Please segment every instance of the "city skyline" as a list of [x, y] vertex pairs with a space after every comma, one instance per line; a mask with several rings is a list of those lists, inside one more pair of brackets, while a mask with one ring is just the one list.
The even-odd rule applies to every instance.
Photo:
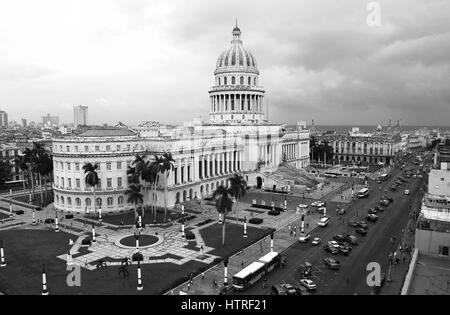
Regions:
[[[381, 2], [381, 26], [369, 27], [366, 22], [368, 2], [348, 1], [337, 4], [328, 1], [318, 4], [309, 1], [295, 2], [285, 1], [281, 7], [273, 8], [268, 1], [259, 2], [257, 7], [239, 3], [193, 2], [188, 5], [182, 2], [136, 1], [131, 5], [122, 1], [98, 1], [87, 10], [87, 2], [70, 5], [52, 1], [33, 2], [21, 1], [1, 5], [0, 37], [3, 43], [0, 66], [3, 89], [1, 100], [2, 107], [15, 122], [25, 118], [36, 121], [47, 111], [60, 117], [63, 122], [72, 122], [72, 107], [80, 104], [89, 106], [91, 124], [113, 123], [120, 121], [133, 125], [145, 120], [155, 120], [165, 123], [177, 123], [197, 117], [208, 118], [208, 89], [215, 84], [212, 65], [229, 42], [236, 17], [246, 46], [255, 54], [269, 104], [269, 121], [295, 123], [298, 119], [323, 125], [368, 125], [387, 124], [388, 119], [402, 119], [402, 125], [447, 125], [450, 95], [446, 86], [450, 73], [448, 59], [448, 4], [443, 1], [418, 1]], [[20, 9], [24, 4], [32, 10], [24, 12]], [[163, 111], [168, 106], [174, 110]]]

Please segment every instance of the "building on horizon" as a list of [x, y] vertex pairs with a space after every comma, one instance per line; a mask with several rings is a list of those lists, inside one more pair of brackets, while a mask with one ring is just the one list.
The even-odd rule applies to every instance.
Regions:
[[0, 127], [2, 127], [7, 128], [8, 126], [8, 115], [6, 111], [0, 111]]
[[48, 112], [47, 115], [42, 117], [42, 121], [44, 129], [45, 128], [55, 128], [59, 126], [59, 116], [51, 116]]
[[210, 118], [208, 122], [197, 118], [177, 126], [163, 125], [148, 120], [131, 130], [121, 123], [113, 127], [97, 126], [86, 126], [77, 130], [78, 135], [53, 138], [55, 209], [68, 212], [93, 211], [92, 187], [87, 187], [84, 180], [85, 176], [82, 166], [88, 162], [99, 164], [100, 186], [96, 188], [97, 204], [106, 214], [131, 209], [135, 206], [127, 203], [125, 192], [127, 185], [127, 167], [132, 165], [136, 155], [145, 155], [148, 161], [155, 155], [161, 156], [165, 153], [172, 153], [174, 168], [169, 171], [167, 178], [160, 176], [156, 186], [156, 194], [150, 189], [143, 189], [144, 199], [162, 208], [166, 203], [171, 208], [183, 203], [211, 196], [218, 186], [229, 186], [229, 179], [237, 174], [242, 175], [250, 187], [284, 192], [311, 184], [298, 175], [309, 163], [309, 132], [302, 123], [294, 130], [285, 130], [285, 124], [270, 123], [266, 118], [262, 106], [264, 91], [259, 84], [259, 71], [253, 54], [243, 47], [240, 28], [235, 27], [232, 32], [231, 47], [219, 55], [214, 72], [215, 85], [209, 89], [210, 101]]
[[84, 126], [88, 125], [88, 106], [78, 105], [80, 106], [74, 106], [74, 129], [77, 129], [79, 125], [80, 126]]

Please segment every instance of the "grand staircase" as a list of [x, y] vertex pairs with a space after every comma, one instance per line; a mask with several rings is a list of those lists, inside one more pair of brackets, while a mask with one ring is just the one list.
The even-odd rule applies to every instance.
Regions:
[[304, 170], [300, 170], [285, 163], [278, 167], [278, 169], [271, 175], [279, 176], [286, 180], [293, 181], [297, 185], [303, 185], [309, 187], [316, 187], [319, 182], [314, 178], [307, 174]]

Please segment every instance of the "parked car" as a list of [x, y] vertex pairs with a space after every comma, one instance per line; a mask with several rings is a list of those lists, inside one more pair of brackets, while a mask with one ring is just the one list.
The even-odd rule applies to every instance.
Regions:
[[336, 241], [332, 240], [328, 242], [327, 245], [332, 247], [337, 248], [339, 247], [339, 243]]
[[331, 246], [328, 244], [326, 245], [323, 246], [323, 247], [325, 251], [330, 253], [333, 254], [338, 254], [339, 252], [338, 248]]
[[373, 208], [369, 208], [368, 213], [369, 214], [375, 214], [378, 212]]
[[384, 210], [382, 206], [378, 205], [376, 207], [375, 205], [375, 210], [378, 212], [383, 212]]
[[320, 244], [321, 243], [321, 239], [317, 237], [312, 240], [311, 244], [315, 246]]
[[374, 214], [368, 214], [366, 218], [368, 219], [366, 220], [373, 222], [377, 222], [378, 218], [378, 216]]
[[363, 236], [367, 235], [367, 229], [366, 229], [359, 227], [354, 231], [357, 233]]
[[346, 234], [345, 237], [345, 241], [349, 242], [350, 244], [357, 245], [358, 243], [358, 238], [355, 236], [351, 234]]
[[358, 227], [366, 229], [368, 229], [368, 225], [366, 221], [362, 220], [363, 221], [358, 221]]
[[338, 249], [338, 253], [344, 255], [344, 256], [348, 256], [350, 252], [349, 248], [345, 246], [339, 245]]
[[410, 191], [409, 190], [405, 190], [404, 193], [405, 195], [409, 195], [410, 193]]
[[337, 213], [340, 215], [344, 215], [346, 213], [346, 209], [344, 208], [337, 208]]
[[316, 290], [316, 285], [312, 280], [308, 279], [302, 279], [298, 282], [300, 282], [300, 286], [301, 285], [309, 290]]
[[274, 295], [287, 295], [287, 293], [284, 289], [280, 284], [276, 284], [278, 285], [273, 285], [271, 288], [271, 294]]
[[308, 241], [310, 238], [310, 234], [304, 234], [299, 237], [299, 241], [300, 243], [304, 243], [308, 242]]
[[307, 288], [306, 288], [302, 286], [298, 286], [294, 288], [296, 289], [296, 290], [299, 295], [310, 295], [310, 294]]
[[349, 220], [347, 224], [352, 227], [357, 227], [359, 226], [357, 221], [353, 220]]
[[340, 265], [339, 261], [336, 260], [331, 258], [324, 258], [323, 261], [326, 267], [327, 266], [329, 269], [336, 270], [340, 269]]
[[284, 284], [279, 285], [283, 288], [287, 294], [288, 295], [298, 295], [298, 293], [295, 287], [288, 283], [282, 283]]
[[338, 234], [334, 236], [333, 235], [333, 239], [339, 242], [343, 241], [345, 240], [345, 236], [341, 234]]
[[318, 223], [317, 222], [318, 226], [322, 227], [326, 227], [329, 221], [329, 218], [327, 217], [323, 217], [323, 219], [322, 217]]

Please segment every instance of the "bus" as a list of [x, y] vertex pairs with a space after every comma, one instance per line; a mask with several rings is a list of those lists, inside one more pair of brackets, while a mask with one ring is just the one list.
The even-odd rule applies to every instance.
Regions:
[[358, 190], [357, 196], [360, 198], [367, 198], [369, 194], [369, 190], [368, 188], [365, 188], [361, 189], [359, 192]]
[[270, 252], [270, 253], [262, 257], [257, 261], [252, 263], [248, 266], [243, 269], [233, 276], [232, 284], [235, 289], [239, 291], [244, 291], [259, 280], [263, 278], [266, 274], [274, 269], [280, 265], [280, 256], [278, 252]]

